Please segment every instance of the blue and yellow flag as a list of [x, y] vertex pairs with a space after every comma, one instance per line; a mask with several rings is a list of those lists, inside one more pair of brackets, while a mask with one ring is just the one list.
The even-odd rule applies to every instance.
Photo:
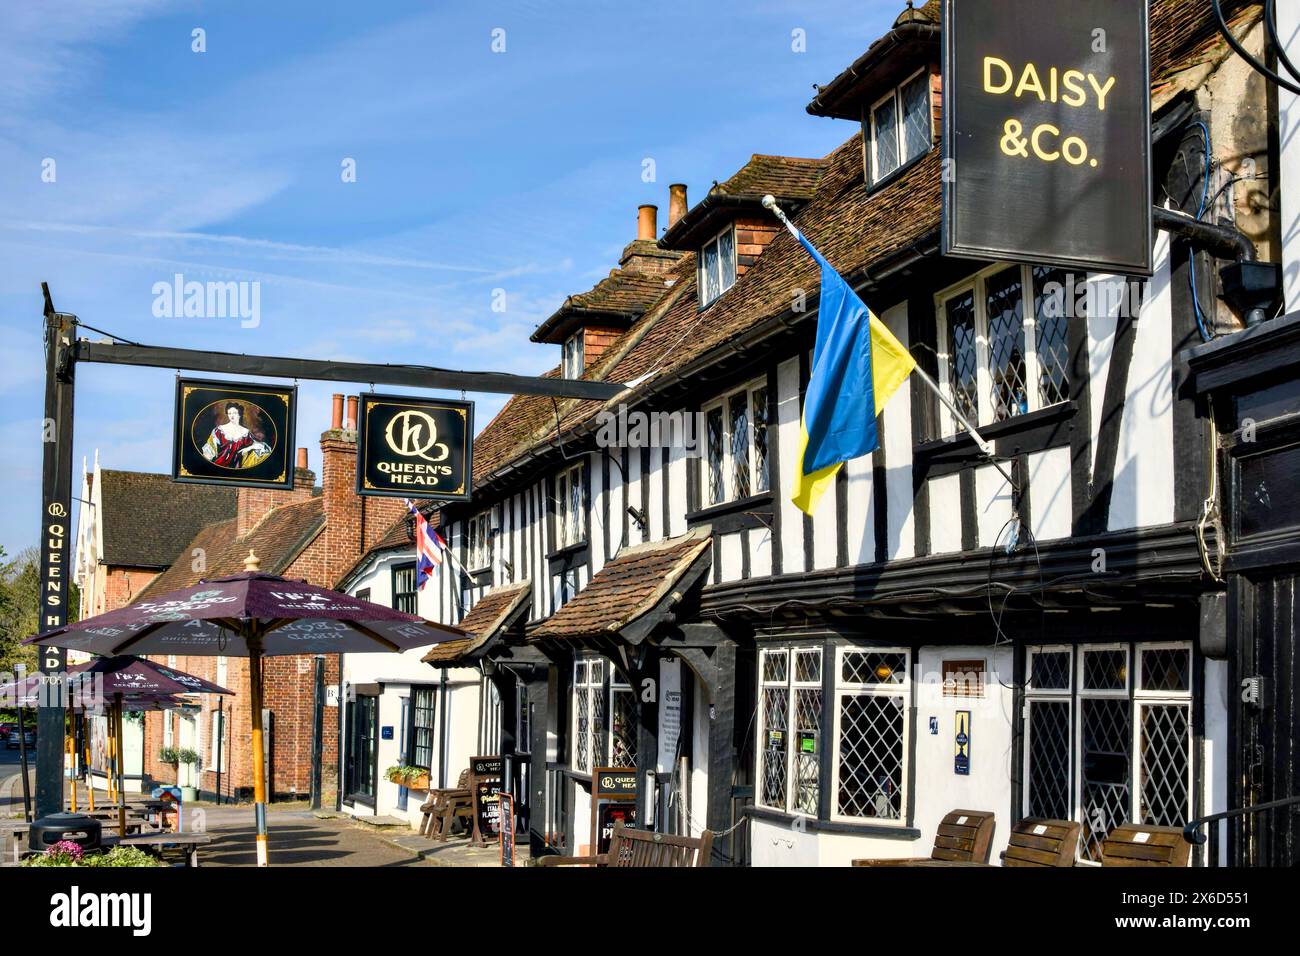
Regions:
[[912, 356], [800, 232], [798, 240], [821, 267], [821, 286], [813, 363], [804, 401], [800, 445], [792, 502], [809, 515], [845, 461], [872, 453], [878, 445], [876, 416], [916, 366]]

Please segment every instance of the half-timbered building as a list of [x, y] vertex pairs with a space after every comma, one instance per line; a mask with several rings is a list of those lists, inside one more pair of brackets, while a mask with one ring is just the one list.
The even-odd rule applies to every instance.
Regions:
[[[652, 207], [610, 277], [565, 301], [533, 339], [562, 346], [557, 375], [629, 383], [626, 393], [606, 404], [516, 396], [475, 440], [473, 503], [435, 507], [453, 556], [418, 600], [423, 615], [468, 626], [472, 639], [429, 656], [437, 668], [478, 667], [508, 731], [494, 740], [514, 760], [513, 786], [535, 852], [581, 852], [589, 846], [592, 773], [603, 766], [637, 769], [640, 822], [684, 834], [713, 829], [715, 860], [739, 865], [844, 864], [855, 858], [925, 856], [943, 816], [957, 807], [995, 811], [994, 859], [1014, 822], [1033, 815], [1081, 822], [1080, 861], [1095, 861], [1101, 839], [1118, 823], [1179, 824], [1229, 805], [1229, 668], [1224, 647], [1215, 440], [1210, 404], [1190, 385], [1183, 353], [1205, 336], [1240, 328], [1243, 317], [1215, 295], [1216, 266], [1247, 246], [1264, 261], [1277, 250], [1277, 222], [1269, 207], [1227, 182], [1248, 164], [1267, 170], [1271, 158], [1269, 94], [1220, 39], [1207, 4], [1151, 0], [1154, 194], [1169, 214], [1157, 217], [1151, 278], [940, 256], [940, 29], [936, 1], [904, 12], [890, 31], [816, 94], [807, 112], [845, 126], [846, 142], [824, 158], [757, 155], [691, 208], [673, 186], [668, 227], [657, 241]], [[818, 267], [761, 205], [770, 193], [996, 450], [991, 461], [915, 377], [880, 411], [878, 451], [848, 464], [810, 517], [789, 501], [817, 317]], [[1224, 4], [1246, 47], [1261, 49], [1260, 3]]]

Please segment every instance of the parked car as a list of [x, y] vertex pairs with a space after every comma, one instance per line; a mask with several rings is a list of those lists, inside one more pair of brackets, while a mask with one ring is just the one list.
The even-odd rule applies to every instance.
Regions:
[[3, 723], [0, 723], [0, 740], [8, 738], [13, 731], [17, 729], [17, 724], [12, 722], [7, 722]]
[[[19, 735], [16, 726], [12, 731], [5, 739], [5, 745], [7, 749], [20, 749]], [[25, 745], [29, 748], [34, 747], [36, 740], [36, 734], [34, 730], [30, 728], [26, 728], [22, 735]]]

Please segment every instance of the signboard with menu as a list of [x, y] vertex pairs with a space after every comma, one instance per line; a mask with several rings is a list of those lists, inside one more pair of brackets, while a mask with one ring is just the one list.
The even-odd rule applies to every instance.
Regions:
[[470, 785], [473, 808], [473, 829], [472, 842], [477, 845], [484, 846], [498, 838], [502, 821], [500, 796], [502, 791], [504, 762], [500, 756], [477, 756], [470, 759], [471, 774]]
[[637, 772], [630, 768], [598, 768], [593, 772], [591, 798], [591, 845], [593, 853], [598, 854], [608, 852], [615, 823], [622, 822], [625, 827], [635, 825], [637, 817]]

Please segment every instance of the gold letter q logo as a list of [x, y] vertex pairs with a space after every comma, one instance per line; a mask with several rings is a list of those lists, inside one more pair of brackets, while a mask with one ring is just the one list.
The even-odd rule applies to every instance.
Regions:
[[[431, 415], [415, 410], [405, 410], [394, 416], [385, 430], [385, 438], [389, 447], [395, 454], [405, 457], [419, 457], [431, 462], [440, 462], [448, 456], [449, 450], [446, 445], [437, 441], [437, 427]], [[435, 457], [426, 453], [431, 449], [439, 449]]]

